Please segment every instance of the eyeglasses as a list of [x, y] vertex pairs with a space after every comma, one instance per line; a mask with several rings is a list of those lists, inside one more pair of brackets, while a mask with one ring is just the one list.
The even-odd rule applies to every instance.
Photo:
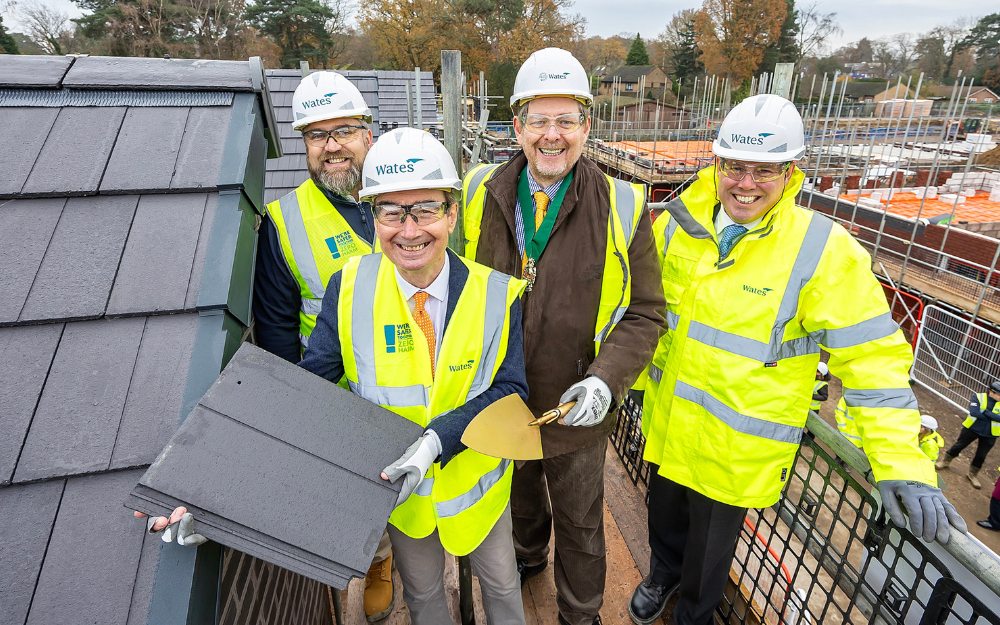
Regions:
[[572, 133], [576, 131], [582, 126], [586, 119], [584, 114], [581, 113], [577, 114], [566, 114], [558, 116], [554, 118], [542, 115], [534, 114], [529, 114], [521, 117], [521, 121], [525, 128], [531, 133], [540, 135], [545, 134], [550, 126], [554, 126], [558, 134], [563, 135]]
[[391, 227], [398, 227], [404, 223], [407, 215], [411, 216], [417, 225], [428, 225], [437, 221], [444, 217], [448, 207], [446, 202], [435, 202], [429, 201], [408, 205], [382, 204], [375, 206], [375, 217], [381, 224]]
[[360, 125], [346, 125], [330, 130], [312, 130], [304, 132], [303, 136], [307, 144], [314, 147], [322, 147], [328, 144], [331, 137], [336, 143], [343, 144], [355, 140], [360, 136], [365, 127]]
[[774, 181], [782, 176], [787, 170], [790, 163], [751, 165], [740, 162], [721, 159], [721, 170], [724, 175], [734, 181], [741, 182], [745, 177], [749, 173], [755, 183], [762, 183]]

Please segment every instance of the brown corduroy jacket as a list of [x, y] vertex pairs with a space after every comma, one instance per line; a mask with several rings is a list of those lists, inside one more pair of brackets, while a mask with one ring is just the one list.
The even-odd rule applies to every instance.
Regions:
[[[610, 196], [608, 181], [601, 170], [586, 157], [579, 158], [547, 245], [537, 264], [537, 275], [533, 290], [522, 298], [525, 363], [529, 393], [528, 406], [536, 417], [558, 405], [560, 396], [572, 385], [589, 375], [597, 376], [608, 385], [618, 403], [651, 360], [663, 328], [665, 307], [650, 217], [645, 209], [628, 252], [631, 277], [631, 302], [626, 313], [608, 337], [596, 359], [594, 341], [607, 243]], [[516, 237], [518, 177], [528, 162], [522, 151], [498, 170], [485, 185], [487, 189], [476, 261], [505, 273], [521, 278], [521, 258]], [[612, 413], [597, 427], [580, 427], [551, 424], [542, 427], [543, 454], [548, 458], [594, 444], [613, 430], [617, 413]]]

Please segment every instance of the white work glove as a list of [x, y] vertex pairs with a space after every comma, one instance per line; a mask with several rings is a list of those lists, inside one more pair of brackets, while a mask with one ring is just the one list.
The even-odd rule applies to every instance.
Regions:
[[906, 528], [906, 520], [901, 509], [900, 502], [910, 520], [913, 534], [922, 537], [925, 542], [933, 542], [936, 536], [939, 542], [946, 545], [950, 538], [949, 523], [963, 533], [967, 533], [967, 524], [939, 489], [923, 483], [903, 480], [882, 480], [876, 485], [881, 496], [885, 510], [895, 525]]
[[429, 430], [408, 447], [401, 457], [382, 470], [382, 478], [394, 483], [402, 476], [404, 480], [395, 505], [399, 506], [407, 499], [423, 480], [425, 475], [435, 460], [440, 456], [442, 449], [440, 440], [435, 432]]
[[[185, 512], [176, 520], [159, 529], [153, 529], [163, 517], [147, 517], [147, 531], [154, 534], [162, 532], [162, 541], [168, 543], [173, 542], [176, 537], [176, 543], [182, 546], [196, 546], [208, 541], [203, 535], [194, 533], [194, 518], [192, 514]], [[173, 520], [177, 518], [176, 513], [183, 508], [177, 508], [169, 519]]]
[[596, 376], [590, 376], [570, 387], [560, 398], [560, 403], [565, 403], [576, 400], [576, 404], [563, 419], [567, 425], [582, 426], [593, 426], [602, 422], [607, 414], [612, 400], [612, 394], [606, 383]]

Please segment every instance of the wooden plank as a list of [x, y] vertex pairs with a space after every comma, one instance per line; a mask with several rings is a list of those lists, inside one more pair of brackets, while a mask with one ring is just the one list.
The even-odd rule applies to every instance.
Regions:
[[647, 510], [645, 502], [645, 488], [634, 485], [625, 470], [613, 447], [609, 444], [605, 461], [605, 499], [623, 538], [643, 578], [649, 573], [650, 551], [648, 541]]

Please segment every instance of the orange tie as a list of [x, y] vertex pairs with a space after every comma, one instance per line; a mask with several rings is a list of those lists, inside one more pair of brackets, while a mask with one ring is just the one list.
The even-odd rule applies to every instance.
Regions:
[[431, 319], [424, 307], [429, 295], [425, 291], [420, 291], [414, 294], [415, 305], [414, 316], [415, 321], [427, 340], [431, 366], [432, 378], [434, 378], [436, 339], [433, 324]]
[[536, 233], [539, 228], [546, 215], [548, 206], [550, 201], [549, 198], [544, 191], [539, 191], [533, 194], [535, 201], [536, 207], [534, 219]]

